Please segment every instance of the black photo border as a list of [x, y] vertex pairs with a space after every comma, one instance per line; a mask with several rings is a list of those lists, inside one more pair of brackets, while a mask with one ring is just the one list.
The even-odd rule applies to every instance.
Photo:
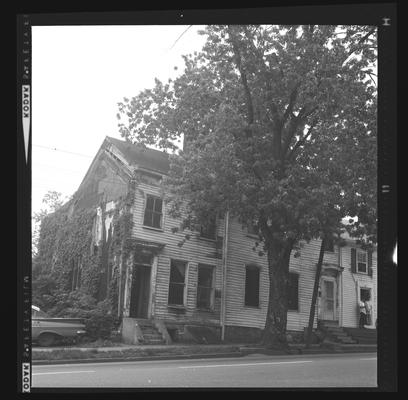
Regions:
[[[284, 2], [274, 2], [272, 6], [260, 5], [246, 8], [198, 5], [194, 7], [166, 9], [113, 9], [107, 10], [102, 7], [78, 8], [59, 5], [60, 9], [30, 6], [22, 7], [16, 12], [17, 48], [17, 204], [17, 392], [23, 392], [24, 364], [29, 366], [29, 375], [31, 379], [31, 123], [29, 130], [28, 153], [26, 157], [23, 127], [23, 113], [31, 122], [32, 99], [23, 95], [23, 85], [31, 85], [31, 27], [51, 25], [140, 25], [241, 24], [315, 24], [332, 25], [342, 24], [369, 25], [378, 26], [378, 232], [378, 388], [319, 388], [277, 389], [275, 390], [397, 391], [397, 268], [392, 259], [397, 239], [397, 2], [342, 2], [318, 4], [314, 2], [305, 3], [288, 0]], [[87, 389], [65, 388], [58, 389], [30, 388], [32, 393], [55, 393], [59, 392], [82, 393], [135, 392], [140, 390], [119, 388], [105, 389], [95, 388]], [[212, 389], [198, 388], [191, 391]]]

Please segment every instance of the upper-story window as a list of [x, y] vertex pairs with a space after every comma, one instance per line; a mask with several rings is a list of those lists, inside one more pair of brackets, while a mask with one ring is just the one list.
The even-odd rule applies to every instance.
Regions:
[[367, 273], [368, 271], [367, 252], [365, 251], [357, 251], [357, 272], [362, 273]]
[[334, 252], [334, 241], [333, 237], [327, 237], [325, 242], [324, 251], [329, 252]]
[[351, 272], [354, 273], [366, 274], [371, 277], [373, 276], [373, 251], [369, 250], [365, 250], [357, 248], [351, 248]]
[[246, 224], [247, 234], [250, 235], [254, 235], [252, 236], [259, 235], [259, 229], [256, 221], [250, 221]]
[[144, 221], [142, 225], [157, 228], [162, 228], [162, 214], [163, 200], [158, 197], [150, 195], [146, 195], [146, 205], [144, 215]]
[[214, 215], [207, 220], [206, 223], [200, 225], [200, 237], [215, 240], [216, 238], [216, 216]]

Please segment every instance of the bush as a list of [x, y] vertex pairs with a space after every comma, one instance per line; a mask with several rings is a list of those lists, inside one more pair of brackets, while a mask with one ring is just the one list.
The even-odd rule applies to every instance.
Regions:
[[112, 315], [110, 302], [107, 300], [98, 303], [95, 309], [88, 311], [86, 316], [85, 321], [87, 336], [92, 339], [110, 339], [114, 330], [119, 326], [119, 320], [116, 316]]
[[56, 292], [52, 301], [53, 307], [47, 311], [51, 316], [58, 317], [66, 317], [79, 318], [83, 319], [87, 332], [86, 336], [89, 340], [106, 339], [111, 339], [113, 331], [118, 327], [120, 321], [116, 316], [112, 314], [112, 306], [109, 300], [98, 302], [91, 296], [79, 290], [69, 293]]
[[42, 275], [33, 280], [32, 285], [32, 304], [39, 307], [45, 311], [47, 307], [54, 305], [54, 293], [56, 290], [56, 284], [55, 280], [51, 277], [46, 275]]

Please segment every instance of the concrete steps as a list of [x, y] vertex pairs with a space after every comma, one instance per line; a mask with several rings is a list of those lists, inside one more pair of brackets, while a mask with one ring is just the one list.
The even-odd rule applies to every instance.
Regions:
[[161, 345], [166, 344], [164, 339], [163, 339], [162, 335], [153, 324], [152, 321], [148, 320], [138, 320], [137, 322], [142, 332], [143, 339], [140, 341], [145, 345]]
[[377, 344], [377, 333], [376, 329], [371, 329], [349, 328], [344, 328], [348, 335], [354, 339], [357, 343], [362, 344]]
[[350, 336], [342, 327], [338, 326], [337, 321], [319, 321], [319, 327], [324, 331], [326, 335], [326, 339], [334, 342], [340, 344], [348, 345], [357, 344], [357, 340]]

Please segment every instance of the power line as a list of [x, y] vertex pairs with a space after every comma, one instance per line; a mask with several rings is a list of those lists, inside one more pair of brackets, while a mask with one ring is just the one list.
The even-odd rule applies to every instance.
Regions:
[[66, 171], [70, 173], [80, 174], [84, 174], [84, 172], [83, 171], [69, 170], [71, 169], [62, 168], [51, 165], [35, 163], [32, 165], [32, 169], [36, 168], [37, 166], [42, 167], [44, 167], [52, 169], [56, 169]]
[[187, 33], [187, 30], [191, 28], [194, 25], [189, 25], [183, 32], [176, 40], [170, 48], [169, 51], [174, 47], [179, 40], [185, 33], [186, 31]]
[[33, 147], [37, 147], [52, 150], [66, 153], [80, 156], [88, 158], [94, 158], [93, 156], [85, 155], [80, 153], [72, 152], [55, 148], [50, 147], [41, 145], [34, 145], [33, 143]]
[[[60, 181], [45, 179], [40, 177], [33, 177], [33, 181], [48, 182], [57, 185], [62, 182]], [[127, 183], [124, 183], [117, 180], [107, 179], [103, 179], [103, 178], [99, 180], [99, 182], [114, 183], [112, 184], [127, 186]]]

